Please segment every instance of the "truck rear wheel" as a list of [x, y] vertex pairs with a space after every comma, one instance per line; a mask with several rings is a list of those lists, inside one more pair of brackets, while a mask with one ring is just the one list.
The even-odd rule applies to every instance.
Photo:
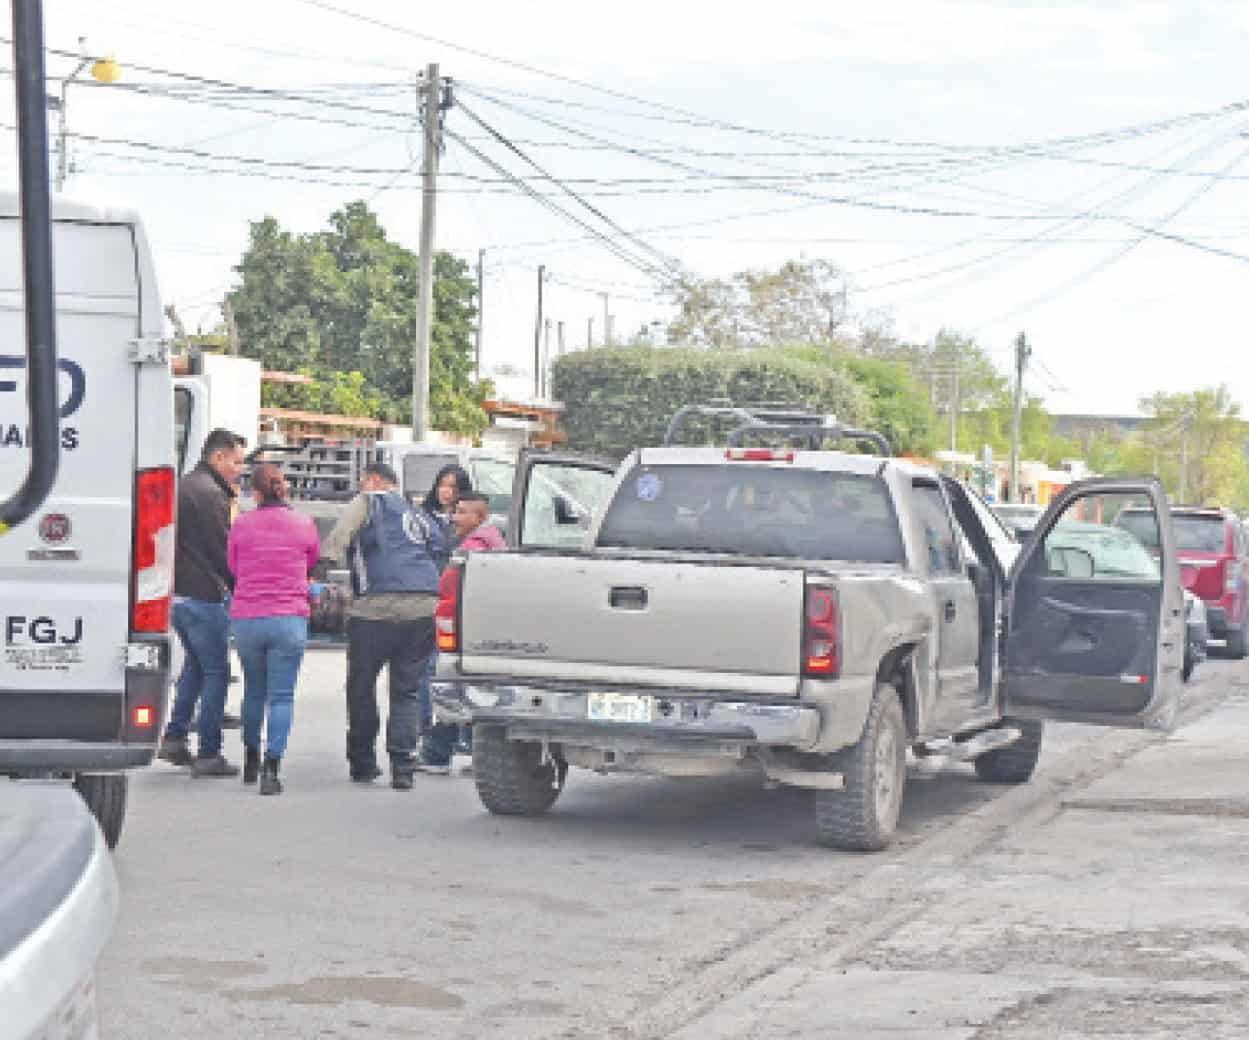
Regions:
[[977, 775], [980, 779], [992, 782], [1016, 784], [1024, 783], [1031, 779], [1040, 755], [1043, 731], [1043, 724], [1040, 720], [1024, 719], [1007, 720], [1006, 725], [1020, 730], [1021, 737], [1012, 744], [987, 752], [974, 759], [974, 767]]
[[473, 741], [473, 761], [474, 777], [480, 800], [490, 813], [498, 815], [538, 815], [550, 809], [563, 789], [568, 767], [566, 762], [559, 759], [543, 760], [541, 743], [529, 741], [508, 741], [503, 726], [474, 726]]
[[895, 835], [900, 815], [906, 776], [906, 726], [899, 694], [892, 685], [881, 684], [876, 689], [863, 732], [857, 744], [830, 756], [830, 768], [844, 776], [844, 788], [840, 790], [816, 790], [815, 797], [817, 838], [820, 844], [845, 850], [876, 851], [887, 848]]
[[128, 777], [124, 774], [80, 774], [74, 776], [74, 786], [98, 822], [103, 832], [108, 848], [115, 848], [120, 838], [126, 811], [128, 787]]

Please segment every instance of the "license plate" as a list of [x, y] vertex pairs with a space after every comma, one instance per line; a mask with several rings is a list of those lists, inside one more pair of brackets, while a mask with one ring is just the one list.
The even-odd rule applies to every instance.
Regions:
[[600, 721], [630, 723], [643, 723], [652, 721], [654, 698], [650, 696], [621, 694], [601, 692], [591, 692], [588, 698], [588, 718], [593, 721]]

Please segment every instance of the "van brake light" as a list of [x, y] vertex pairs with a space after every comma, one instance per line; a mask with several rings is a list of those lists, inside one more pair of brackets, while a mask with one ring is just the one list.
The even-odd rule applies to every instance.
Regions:
[[131, 628], [133, 632], [164, 633], [169, 629], [174, 575], [175, 527], [175, 481], [173, 467], [160, 467], [138, 471], [136, 478], [132, 567], [132, 607]]
[[822, 588], [807, 588], [804, 614], [803, 673], [808, 676], [825, 678], [839, 676], [841, 641], [839, 604], [834, 590]]
[[436, 645], [439, 652], [454, 653], [459, 651], [459, 612], [462, 571], [459, 566], [446, 569], [439, 580], [439, 602], [436, 608], [434, 618], [435, 623]]
[[725, 454], [725, 458], [731, 461], [781, 461], [791, 463], [795, 460], [793, 451], [785, 452], [764, 448], [727, 448]]

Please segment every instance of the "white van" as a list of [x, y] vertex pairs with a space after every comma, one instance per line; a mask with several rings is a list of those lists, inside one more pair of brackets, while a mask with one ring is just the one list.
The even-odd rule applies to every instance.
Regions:
[[[152, 260], [139, 219], [130, 212], [97, 209], [56, 200], [52, 212], [61, 428], [59, 470], [50, 494], [32, 517], [0, 536], [0, 594], [3, 653], [0, 657], [0, 775], [70, 778], [98, 818], [110, 847], [117, 842], [125, 812], [127, 768], [149, 764], [157, 744], [168, 700], [176, 490], [172, 380]], [[0, 495], [9, 495], [22, 483], [28, 464], [20, 212], [16, 194], [2, 194], [0, 208]]]

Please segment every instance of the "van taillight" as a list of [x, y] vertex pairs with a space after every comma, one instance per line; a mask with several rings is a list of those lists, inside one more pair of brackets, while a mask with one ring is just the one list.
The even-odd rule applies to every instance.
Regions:
[[1235, 592], [1238, 586], [1239, 574], [1239, 562], [1236, 560], [1229, 560], [1224, 563], [1225, 593], [1231, 594]]
[[805, 627], [803, 645], [803, 671], [805, 675], [816, 677], [836, 677], [840, 670], [840, 619], [839, 606], [835, 593], [830, 589], [810, 588], [806, 591], [805, 614]]
[[175, 527], [175, 480], [172, 466], [140, 470], [136, 477], [132, 574], [132, 609], [131, 628], [133, 632], [164, 633], [169, 627], [174, 575]]
[[435, 611], [435, 619], [436, 644], [439, 652], [459, 652], [459, 601], [461, 585], [461, 569], [457, 567], [449, 567], [442, 575], [439, 582], [439, 602]]

